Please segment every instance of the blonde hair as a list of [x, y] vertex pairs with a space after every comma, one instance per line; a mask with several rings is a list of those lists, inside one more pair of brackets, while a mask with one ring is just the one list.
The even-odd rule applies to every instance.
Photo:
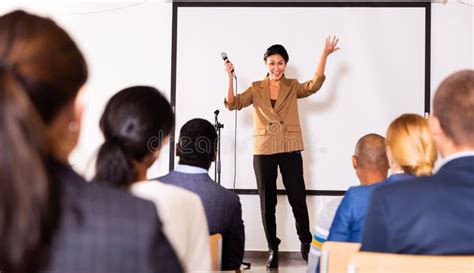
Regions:
[[410, 173], [419, 176], [431, 175], [434, 164], [437, 158], [437, 151], [433, 140], [429, 132], [427, 120], [416, 114], [403, 114], [391, 123], [387, 131], [386, 144], [391, 150], [393, 158], [402, 168], [406, 173]]

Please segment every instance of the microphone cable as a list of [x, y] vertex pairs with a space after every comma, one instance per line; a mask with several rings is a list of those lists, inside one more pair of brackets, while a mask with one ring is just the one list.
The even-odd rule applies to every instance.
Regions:
[[238, 113], [237, 106], [237, 93], [238, 81], [236, 75], [234, 74], [235, 83], [234, 94], [234, 107], [235, 105], [234, 114], [234, 164], [233, 183], [233, 192], [235, 192], [236, 182], [236, 167], [237, 169], [236, 162], [237, 158], [236, 154], [237, 144], [237, 124], [238, 118], [237, 111]]
[[[237, 165], [236, 167], [237, 158], [236, 154], [237, 144], [237, 128], [238, 116], [237, 111], [238, 113], [237, 106], [236, 108], [235, 106], [234, 113], [234, 163], [233, 184], [233, 188], [232, 190], [235, 194], [236, 178], [236, 171]], [[237, 95], [238, 81], [236, 76], [234, 72], [235, 85], [234, 92], [234, 105], [236, 106], [237, 104]], [[241, 264], [245, 266], [246, 267], [244, 270], [252, 268], [251, 267], [251, 263], [242, 261]]]
[[[235, 79], [234, 98], [234, 150], [234, 161], [233, 180], [233, 184], [232, 191], [235, 192], [236, 180], [236, 172], [237, 166], [236, 164], [237, 158], [236, 154], [237, 150], [237, 124], [238, 120], [237, 107], [237, 94], [238, 82], [237, 77], [233, 69], [231, 72], [234, 79]], [[222, 58], [224, 62], [229, 62], [228, 55], [224, 52], [221, 53], [221, 58]]]

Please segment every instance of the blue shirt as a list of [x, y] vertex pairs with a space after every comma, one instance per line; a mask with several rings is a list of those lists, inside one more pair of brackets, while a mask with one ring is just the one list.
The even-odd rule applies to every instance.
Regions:
[[395, 182], [397, 181], [404, 180], [415, 177], [414, 175], [401, 173], [403, 174], [394, 174], [385, 180], [383, 182], [365, 186], [357, 186], [349, 188], [339, 206], [328, 236], [328, 241], [353, 242], [361, 242], [365, 218], [368, 208], [371, 192], [377, 187]]

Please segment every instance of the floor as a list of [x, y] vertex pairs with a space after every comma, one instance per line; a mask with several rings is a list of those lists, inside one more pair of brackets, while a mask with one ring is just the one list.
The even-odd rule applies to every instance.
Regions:
[[280, 255], [279, 264], [279, 268], [276, 270], [267, 270], [265, 265], [266, 263], [266, 255], [248, 255], [247, 252], [243, 262], [251, 262], [251, 268], [243, 271], [243, 273], [262, 273], [266, 272], [279, 273], [306, 273], [307, 265], [305, 261], [301, 257], [298, 253], [292, 253], [289, 255], [285, 253], [282, 255]]

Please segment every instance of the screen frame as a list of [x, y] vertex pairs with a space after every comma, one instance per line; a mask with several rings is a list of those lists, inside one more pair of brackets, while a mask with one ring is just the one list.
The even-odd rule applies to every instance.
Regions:
[[[345, 8], [350, 7], [358, 8], [362, 7], [369, 8], [420, 8], [425, 10], [425, 39], [424, 90], [424, 112], [430, 114], [431, 86], [430, 87], [431, 78], [431, 3], [429, 2], [173, 2], [172, 7], [172, 24], [171, 69], [170, 103], [174, 112], [176, 113], [176, 90], [177, 68], [177, 62], [178, 12], [180, 7], [253, 7], [278, 8], [287, 7], [289, 8], [302, 7], [316, 8], [321, 7], [341, 7]], [[176, 135], [176, 127], [170, 132], [169, 170], [174, 171]], [[339, 196], [344, 195], [345, 191], [329, 190], [306, 190], [306, 195], [319, 196]], [[242, 195], [258, 195], [257, 189], [235, 189], [235, 193]], [[277, 195], [286, 195], [286, 190], [277, 190]]]

